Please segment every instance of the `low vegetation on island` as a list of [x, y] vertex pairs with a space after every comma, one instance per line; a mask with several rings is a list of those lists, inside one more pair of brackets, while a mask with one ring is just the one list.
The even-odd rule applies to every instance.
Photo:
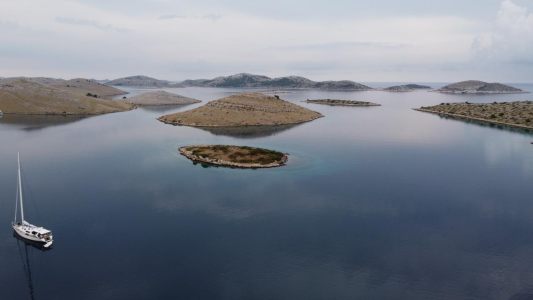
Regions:
[[151, 106], [174, 105], [184, 105], [198, 103], [202, 101], [195, 99], [175, 94], [164, 91], [154, 91], [152, 92], [148, 92], [126, 99], [124, 101], [140, 106]]
[[499, 94], [520, 93], [524, 93], [524, 91], [520, 89], [514, 87], [499, 83], [489, 83], [481, 81], [469, 80], [455, 83], [448, 85], [436, 90], [436, 91], [441, 93], [458, 94]]
[[196, 163], [202, 163], [211, 165], [222, 166], [237, 168], [270, 168], [282, 166], [286, 164], [288, 157], [286, 154], [276, 151], [267, 149], [244, 146], [222, 145], [194, 145], [179, 148], [179, 153]]
[[85, 79], [77, 79], [67, 80], [48, 78], [19, 78], [6, 78], [0, 80], [0, 109], [5, 114], [50, 115], [93, 115], [124, 111], [134, 109], [133, 105], [119, 101], [109, 100], [114, 96], [124, 94], [125, 92], [115, 88], [101, 84], [93, 80]]
[[165, 123], [175, 125], [183, 125], [197, 127], [228, 127], [251, 126], [271, 126], [304, 123], [322, 117], [320, 113], [305, 108], [281, 99], [276, 96], [269, 96], [259, 93], [246, 93], [234, 95], [210, 102], [203, 106], [188, 111], [162, 116], [158, 120]]
[[422, 107], [415, 110], [433, 113], [448, 117], [462, 119], [478, 121], [485, 123], [521, 128], [533, 129], [533, 101], [524, 101], [520, 102], [499, 102], [489, 103], [443, 103], [433, 106]]
[[377, 106], [381, 106], [381, 104], [363, 101], [348, 100], [326, 99], [314, 99], [312, 100], [308, 99], [304, 102], [315, 104], [320, 104], [334, 106], [351, 106], [362, 107]]

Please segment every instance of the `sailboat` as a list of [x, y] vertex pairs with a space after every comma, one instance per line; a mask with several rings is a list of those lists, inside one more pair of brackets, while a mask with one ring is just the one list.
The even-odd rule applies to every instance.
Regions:
[[[13, 221], [12, 226], [15, 232], [21, 237], [27, 240], [40, 243], [44, 243], [43, 247], [48, 248], [52, 245], [53, 241], [53, 237], [51, 231], [42, 227], [36, 226], [31, 224], [24, 219], [23, 195], [22, 188], [21, 168], [20, 161], [20, 154], [18, 154], [18, 172], [17, 199], [15, 207], [15, 216]], [[18, 206], [20, 206], [20, 219], [17, 223], [17, 214]]]

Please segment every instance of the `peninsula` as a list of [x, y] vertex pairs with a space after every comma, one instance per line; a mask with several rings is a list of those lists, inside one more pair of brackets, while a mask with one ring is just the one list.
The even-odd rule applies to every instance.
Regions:
[[481, 81], [469, 80], [455, 83], [445, 86], [439, 89], [435, 90], [436, 92], [454, 94], [501, 94], [520, 93], [524, 93], [524, 91], [520, 89], [514, 87], [499, 83], [489, 83]]
[[5, 78], [0, 81], [0, 109], [4, 114], [51, 115], [92, 115], [124, 111], [134, 109], [133, 105], [127, 103], [105, 99], [114, 95], [126, 93], [122, 91], [87, 79], [79, 79], [67, 80], [47, 78]]
[[523, 101], [521, 102], [500, 102], [475, 104], [471, 103], [443, 103], [434, 106], [422, 107], [416, 110], [424, 112], [434, 113], [442, 116], [460, 119], [477, 121], [490, 124], [501, 125], [518, 128], [529, 129], [533, 129], [533, 101]]
[[164, 91], [154, 91], [152, 92], [147, 92], [127, 99], [124, 101], [140, 106], [151, 106], [174, 105], [185, 105], [197, 103], [202, 102], [199, 100], [171, 93]]
[[236, 168], [268, 168], [279, 167], [285, 165], [288, 159], [287, 155], [283, 153], [271, 150], [260, 148], [256, 148], [244, 146], [220, 145], [193, 145], [179, 148], [179, 153], [196, 163], [198, 162], [212, 165]]
[[157, 119], [165, 123], [175, 125], [182, 125], [198, 127], [228, 127], [251, 126], [268, 126], [294, 124], [304, 123], [322, 117], [320, 113], [310, 110], [284, 100], [274, 97], [258, 93], [246, 93], [234, 95], [210, 102], [200, 107], [187, 111], [163, 116]]
[[325, 99], [318, 99], [312, 100], [308, 99], [304, 102], [315, 104], [320, 104], [334, 106], [349, 106], [364, 107], [377, 106], [381, 106], [381, 104], [380, 104], [369, 102], [362, 101], [348, 100]]

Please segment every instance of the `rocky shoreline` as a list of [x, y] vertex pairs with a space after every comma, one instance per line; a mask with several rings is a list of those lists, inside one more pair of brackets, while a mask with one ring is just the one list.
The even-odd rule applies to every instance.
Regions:
[[505, 126], [513, 128], [533, 130], [533, 102], [527, 101], [525, 102], [493, 103], [487, 104], [453, 103], [443, 103], [439, 105], [428, 107], [424, 107], [413, 109], [417, 111], [431, 113], [450, 118], [474, 121], [495, 125]]
[[[223, 145], [195, 145], [193, 146], [186, 146], [178, 148], [179, 153], [195, 163], [201, 163], [210, 165], [234, 168], [247, 169], [272, 168], [284, 166], [288, 160], [288, 155], [278, 152], [259, 148], [243, 147]], [[209, 157], [195, 152], [199, 149], [216, 149], [216, 147], [220, 147], [233, 148], [233, 150], [251, 150], [266, 151], [279, 154], [281, 159], [268, 163], [254, 162], [244, 162], [232, 161], [216, 157]], [[229, 154], [230, 157], [233, 154]]]
[[349, 106], [364, 107], [377, 106], [381, 106], [381, 104], [363, 101], [348, 100], [328, 99], [314, 99], [312, 100], [308, 99], [305, 101], [306, 103], [319, 104], [333, 106]]

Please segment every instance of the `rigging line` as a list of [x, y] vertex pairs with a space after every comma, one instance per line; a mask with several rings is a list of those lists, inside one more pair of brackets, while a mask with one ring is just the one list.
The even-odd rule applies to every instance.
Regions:
[[[17, 218], [18, 209], [19, 195], [19, 186], [17, 182], [16, 188], [15, 207], [15, 212], [13, 222], [13, 224], [16, 224]], [[18, 182], [18, 177], [17, 176], [17, 180]]]
[[24, 171], [21, 166], [21, 174], [23, 181], [22, 183], [26, 193], [27, 197], [24, 198], [29, 199], [29, 202], [27, 199], [26, 203], [30, 202], [32, 208], [35, 213], [36, 218], [34, 218], [38, 221], [42, 220], [39, 209], [38, 208], [34, 199], [35, 199], [33, 190], [29, 184], [25, 184], [25, 182], [28, 182], [27, 178]]

